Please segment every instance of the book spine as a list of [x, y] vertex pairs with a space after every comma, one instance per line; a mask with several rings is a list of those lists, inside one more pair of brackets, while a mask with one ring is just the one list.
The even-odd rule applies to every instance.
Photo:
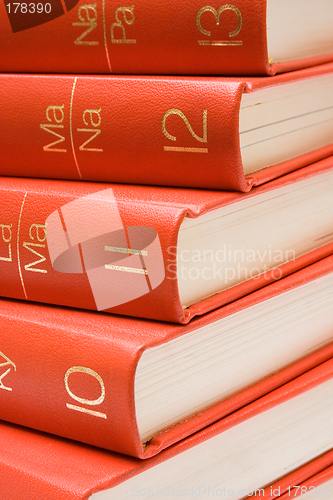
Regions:
[[244, 84], [236, 82], [225, 85], [218, 78], [195, 79], [140, 77], [74, 77], [55, 75], [0, 75], [0, 83], [2, 91], [0, 98], [1, 124], [0, 147], [3, 152], [0, 173], [4, 175], [25, 176], [44, 178], [75, 179], [141, 184], [193, 187], [248, 191], [251, 185], [245, 180], [240, 150], [238, 125], [241, 96]]
[[29, 8], [29, 13], [25, 8], [9, 2], [0, 5], [0, 40], [3, 51], [1, 57], [0, 70], [12, 72], [33, 72], [147, 74], [240, 75], [248, 74], [263, 75], [270, 73], [267, 53], [266, 32], [266, 0], [259, 0], [250, 4], [244, 0], [237, 0], [234, 4], [222, 3], [206, 5], [197, 0], [185, 0], [180, 3], [168, 0], [162, 3], [151, 0], [138, 0], [133, 4], [122, 5], [112, 0], [95, 0], [91, 3], [84, 0], [68, 0], [65, 4], [60, 0], [54, 0], [46, 4], [41, 12], [37, 12], [37, 6]]
[[[8, 421], [118, 452], [136, 456], [143, 455], [143, 450], [136, 424], [134, 404], [134, 378], [138, 354], [138, 343], [126, 341], [126, 346], [111, 333], [106, 336], [107, 322], [103, 317], [98, 321], [93, 313], [51, 308], [47, 306], [1, 300], [0, 315], [1, 344], [0, 359], [0, 380], [1, 418]], [[99, 328], [103, 334], [98, 335]]]
[[140, 202], [130, 201], [130, 186], [124, 191], [123, 186], [111, 186], [107, 184], [1, 178], [0, 195], [2, 200], [0, 211], [0, 288], [2, 296], [13, 298], [156, 319], [162, 319], [179, 322], [184, 316], [178, 295], [176, 271], [168, 266], [169, 249], [177, 249], [178, 230], [185, 209], [157, 205], [147, 206], [144, 197]]
[[[144, 349], [180, 333], [170, 331], [171, 326], [167, 325], [163, 336], [156, 336], [152, 325], [147, 322], [141, 327], [138, 321], [116, 317], [111, 324], [107, 315], [97, 315], [93, 313], [0, 299], [0, 419], [100, 447], [141, 458], [150, 458], [179, 441], [180, 448], [186, 437], [192, 434], [194, 441], [197, 431], [204, 434], [210, 424], [227, 428], [246, 419], [249, 412], [246, 408], [250, 403], [250, 412], [260, 413], [279, 403], [280, 397], [283, 401], [319, 383], [324, 377], [332, 377], [332, 344], [302, 359], [235, 395], [183, 421], [159, 434], [150, 441], [144, 451], [140, 438], [136, 420], [134, 391], [136, 367]], [[278, 397], [271, 399], [272, 391], [277, 389]], [[301, 375], [304, 383], [296, 382]]]

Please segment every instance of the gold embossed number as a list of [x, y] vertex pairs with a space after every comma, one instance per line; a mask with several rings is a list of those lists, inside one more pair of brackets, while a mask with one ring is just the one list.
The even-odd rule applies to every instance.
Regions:
[[[167, 118], [171, 115], [175, 115], [180, 117], [184, 122], [191, 135], [199, 142], [203, 143], [207, 143], [207, 110], [203, 110], [203, 133], [202, 137], [198, 136], [194, 131], [186, 116], [182, 111], [178, 109], [172, 108], [167, 111], [163, 116], [162, 121], [162, 129], [163, 133], [168, 139], [172, 141], [176, 141], [177, 139], [174, 135], [170, 134], [166, 128], [166, 124]], [[179, 147], [173, 146], [164, 146], [164, 151], [171, 152], [180, 152], [203, 153], [208, 153], [208, 148]]]
[[[214, 7], [208, 6], [202, 7], [198, 12], [196, 18], [196, 24], [199, 31], [203, 34], [209, 37], [211, 36], [211, 32], [203, 28], [201, 24], [201, 17], [203, 13], [208, 12], [212, 13], [215, 19], [216, 25], [220, 25], [220, 17], [223, 12], [228, 10], [234, 12], [237, 18], [237, 27], [228, 34], [229, 38], [232, 38], [238, 35], [241, 30], [242, 24], [242, 16], [240, 10], [235, 5], [229, 4], [222, 5], [217, 11]], [[240, 40], [198, 40], [199, 45], [226, 46], [230, 45], [235, 46], [239, 46], [244, 43]]]
[[[103, 380], [98, 373], [91, 369], [86, 367], [79, 366], [75, 366], [66, 371], [64, 382], [66, 390], [69, 396], [80, 403], [86, 405], [94, 406], [99, 405], [104, 401], [105, 397], [105, 386]], [[74, 373], [82, 373], [91, 376], [97, 380], [100, 386], [101, 390], [101, 394], [98, 399], [92, 400], [87, 400], [89, 399], [79, 397], [73, 393], [70, 389], [69, 384], [69, 376]], [[67, 403], [66, 405], [69, 409], [92, 415], [93, 416], [102, 418], [106, 419], [107, 415], [98, 411], [89, 410], [89, 409]]]
[[[111, 37], [112, 43], [131, 44], [136, 43], [136, 40], [132, 39], [127, 39], [125, 29], [123, 22], [128, 25], [132, 25], [135, 19], [134, 16], [134, 4], [130, 7], [121, 7], [117, 8], [115, 12], [115, 16], [116, 22], [111, 25]], [[115, 27], [121, 30], [122, 38], [115, 38], [114, 33]], [[122, 14], [123, 20], [122, 22], [119, 18], [119, 14]]]

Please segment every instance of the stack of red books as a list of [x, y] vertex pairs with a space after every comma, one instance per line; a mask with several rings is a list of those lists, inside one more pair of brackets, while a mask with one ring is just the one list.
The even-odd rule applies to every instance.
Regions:
[[239, 0], [237, 4], [202, 5], [196, 0], [141, 1], [123, 7], [111, 0], [43, 0], [39, 2], [0, 2], [0, 152], [0, 437], [0, 500], [46, 500], [188, 497], [239, 499], [256, 496], [272, 499], [278, 497], [333, 498], [333, 29], [333, 1], [304, 0]]

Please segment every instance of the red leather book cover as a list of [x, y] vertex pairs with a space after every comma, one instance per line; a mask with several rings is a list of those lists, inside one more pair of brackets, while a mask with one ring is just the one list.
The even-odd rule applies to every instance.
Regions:
[[[282, 280], [229, 305], [197, 319], [184, 326], [40, 305], [4, 299], [0, 299], [0, 337], [1, 341], [0, 364], [1, 368], [0, 379], [0, 418], [12, 422], [130, 455], [147, 458], [153, 455], [266, 394], [333, 356], [333, 332], [322, 322], [314, 343], [312, 333], [303, 331], [302, 346], [292, 338], [282, 341], [281, 334], [271, 341], [275, 348], [265, 362], [258, 354], [261, 350], [254, 341], [247, 360], [242, 358], [242, 368], [247, 367], [247, 385], [236, 389], [219, 399], [214, 396], [214, 404], [207, 407], [201, 405], [195, 413], [158, 432], [143, 445], [137, 420], [138, 404], [136, 397], [136, 374], [142, 355], [149, 349], [169, 342], [192, 332], [221, 321], [236, 314], [249, 311], [263, 302], [331, 274], [333, 257], [329, 257]], [[261, 363], [265, 378], [251, 373], [255, 370], [254, 363]], [[180, 414], [185, 414], [188, 409], [184, 406]], [[191, 348], [192, 355], [197, 356], [198, 352]], [[239, 369], [235, 360], [235, 370]], [[289, 319], [292, 313], [288, 308]], [[284, 309], [280, 306], [281, 316]]]
[[[176, 456], [189, 450], [242, 423], [282, 404], [331, 379], [333, 375], [332, 360], [323, 364], [264, 397], [164, 451], [156, 456], [144, 461], [80, 444], [2, 422], [0, 426], [1, 437], [0, 458], [0, 500], [32, 500], [36, 498], [46, 498], [50, 500], [84, 500], [90, 498], [92, 494], [114, 487], [117, 494], [117, 486], [127, 481], [133, 486], [132, 478], [168, 460], [169, 470], [164, 481], [160, 477], [161, 488], [172, 485], [172, 477], [168, 482], [168, 475], [174, 471]], [[332, 463], [332, 455], [327, 448], [325, 458], [320, 457], [318, 465], [313, 455], [311, 470], [313, 474], [319, 472], [320, 466], [329, 467]], [[194, 472], [186, 486], [190, 488], [198, 485]], [[285, 486], [293, 485], [295, 477], [292, 472], [289, 482], [287, 476], [283, 481]], [[191, 463], [192, 470], [199, 474], [202, 461], [197, 464]], [[219, 454], [221, 458], [229, 456], [223, 448]], [[144, 486], [147, 493], [151, 485], [148, 479]], [[303, 474], [298, 474], [298, 477], [308, 477], [309, 469]], [[215, 483], [200, 485], [214, 488]], [[234, 486], [237, 492], [240, 487], [235, 480]], [[270, 463], [274, 462], [274, 452], [270, 458]], [[257, 484], [256, 487], [265, 486]]]
[[242, 94], [289, 83], [319, 77], [333, 72], [333, 63], [270, 78], [232, 78], [121, 76], [84, 76], [5, 74], [0, 75], [0, 146], [1, 152], [0, 175], [63, 179], [215, 189], [247, 192], [253, 186], [285, 174], [333, 154], [333, 141], [300, 155], [292, 154], [292, 158], [245, 176], [240, 145], [239, 116]]
[[[327, 173], [333, 168], [333, 157], [280, 178], [244, 194], [213, 191], [75, 182], [2, 177], [0, 181], [1, 204], [0, 209], [0, 296], [167, 321], [186, 323], [194, 316], [202, 314], [230, 302], [331, 254], [333, 249], [332, 234], [329, 227], [312, 241], [307, 254], [294, 250], [291, 258], [284, 254], [278, 265], [272, 257], [270, 263], [253, 277], [184, 308], [180, 298], [175, 258], [181, 224], [185, 217], [195, 218], [214, 209], [246, 200], [280, 188]], [[301, 237], [308, 243], [308, 229]], [[260, 266], [258, 260], [253, 267]], [[268, 238], [267, 247], [272, 242]], [[287, 231], [286, 238], [291, 238]]]
[[163, 74], [271, 75], [275, 73], [317, 64], [332, 60], [333, 47], [329, 54], [283, 64], [270, 64], [267, 45], [266, 0], [247, 1], [239, 0], [233, 4], [219, 4], [205, 5], [196, 0], [184, 0], [180, 2], [166, 0], [162, 3], [151, 0], [139, 0], [135, 4], [123, 6], [112, 0], [95, 0], [92, 4], [82, 0], [53, 0], [49, 2], [42, 2], [17, 8], [15, 3], [0, 2], [0, 44], [2, 48], [0, 59], [0, 71], [21, 72], [102, 73]]

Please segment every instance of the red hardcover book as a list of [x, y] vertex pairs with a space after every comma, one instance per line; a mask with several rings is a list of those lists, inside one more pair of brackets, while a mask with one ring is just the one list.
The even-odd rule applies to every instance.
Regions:
[[[332, 391], [333, 361], [330, 360], [262, 398], [151, 458], [144, 461], [90, 447], [5, 423], [1, 423], [0, 471], [0, 500], [33, 500], [37, 498], [46, 498], [50, 500], [90, 499], [95, 500], [121, 500], [135, 496], [188, 496], [211, 495], [222, 496], [224, 492], [236, 500], [241, 499], [314, 460], [312, 470], [317, 473], [315, 458], [320, 457], [321, 464], [332, 465], [332, 456], [323, 461], [321, 456], [333, 447], [332, 408], [330, 397]], [[294, 476], [288, 484], [293, 485]]]
[[333, 493], [333, 450], [332, 450], [298, 469], [294, 472], [267, 487], [260, 491], [260, 497], [266, 500], [272, 500], [276, 498], [285, 500], [301, 496], [304, 499], [309, 500], [310, 498], [317, 500], [324, 498], [332, 499]]
[[331, 357], [333, 353], [333, 312], [332, 307], [333, 287], [332, 256], [255, 293], [183, 326], [6, 300], [0, 300], [0, 367], [0, 418], [104, 448], [144, 458], [152, 455], [254, 400]]
[[242, 191], [312, 163], [333, 154], [332, 124], [333, 120], [333, 63], [270, 78], [217, 78], [126, 76], [85, 76], [0, 74], [0, 146], [1, 150], [0, 175], [81, 180], [137, 184], [173, 186]]
[[24, 3], [0, 2], [0, 44], [2, 48], [0, 59], [0, 70], [16, 72], [106, 73], [159, 74], [259, 74], [264, 75], [317, 64], [332, 60], [333, 46], [332, 30], [333, 14], [332, 3], [328, 0], [321, 0], [319, 9], [312, 0], [294, 1], [250, 0], [238, 0], [233, 4], [214, 3], [206, 5], [197, 0], [184, 0], [180, 3], [173, 0], [166, 0], [162, 3], [151, 0], [138, 0], [135, 4], [123, 6], [112, 0], [97, 0], [90, 4], [84, 0], [43, 0], [38, 3]]
[[198, 190], [61, 181], [2, 177], [0, 181], [0, 296], [167, 321], [186, 323], [192, 317], [226, 304], [332, 253], [333, 181], [332, 157], [254, 189], [245, 194]]
[[310, 478], [310, 479], [300, 484], [297, 482], [297, 486], [293, 485], [288, 486], [285, 494], [280, 497], [284, 500], [291, 497], [297, 497], [302, 496], [303, 499], [310, 500], [308, 499], [318, 500], [323, 498], [327, 498], [329, 499], [333, 498], [333, 466], [331, 466]]

